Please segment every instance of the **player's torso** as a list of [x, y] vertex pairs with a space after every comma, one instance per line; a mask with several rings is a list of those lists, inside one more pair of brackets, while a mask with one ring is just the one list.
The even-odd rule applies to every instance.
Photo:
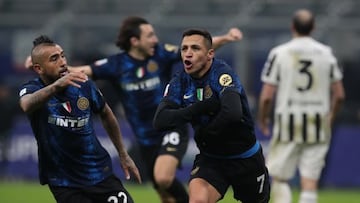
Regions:
[[[111, 172], [111, 161], [109, 155], [101, 145], [96, 136], [92, 124], [92, 110], [94, 103], [99, 102], [99, 108], [103, 107], [102, 101], [97, 101], [98, 98], [92, 96], [91, 89], [88, 84], [82, 84], [81, 88], [72, 87], [70, 86], [63, 91], [50, 98], [41, 109], [30, 116], [32, 124], [39, 146], [39, 162], [41, 170], [41, 181], [45, 181], [52, 185], [75, 186], [86, 184], [93, 184], [101, 180]], [[107, 167], [107, 171], [102, 170]]]
[[279, 77], [280, 81], [278, 85], [276, 111], [281, 112], [290, 111], [295, 113], [297, 111], [317, 111], [325, 113], [329, 110], [329, 102], [330, 92], [329, 90], [331, 82], [331, 69], [333, 68], [330, 62], [329, 55], [319, 46], [311, 41], [297, 42], [289, 43], [288, 46], [279, 51], [278, 57], [279, 63]]
[[330, 91], [332, 66], [330, 56], [324, 48], [312, 40], [291, 41], [278, 52], [279, 68], [279, 79], [276, 102], [275, 117], [274, 136], [283, 141], [293, 141], [301, 143], [305, 142], [312, 143], [328, 141], [330, 132], [329, 131], [328, 113], [330, 106]]
[[127, 119], [131, 125], [140, 143], [145, 145], [155, 143], [153, 142], [158, 142], [159, 132], [154, 129], [152, 125], [153, 117], [163, 95], [165, 84], [170, 81], [171, 75], [172, 61], [157, 52], [154, 56], [150, 57], [145, 60], [136, 60], [125, 53], [118, 55], [114, 58], [115, 62], [113, 62], [111, 67], [106, 67], [113, 69], [111, 77], [106, 78], [111, 80], [111, 82], [119, 95], [126, 114]]

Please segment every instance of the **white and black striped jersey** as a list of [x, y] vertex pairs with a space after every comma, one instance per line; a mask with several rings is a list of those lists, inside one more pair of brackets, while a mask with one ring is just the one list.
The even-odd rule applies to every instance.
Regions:
[[288, 42], [272, 49], [265, 64], [261, 78], [264, 83], [271, 84], [277, 86], [277, 91], [274, 116], [274, 124], [273, 137], [282, 141], [294, 141], [300, 143], [313, 143], [327, 141], [330, 135], [330, 128], [329, 123], [326, 118], [330, 109], [330, 88], [332, 83], [341, 80], [343, 76], [336, 59], [333, 54], [331, 48], [309, 37], [295, 38]]

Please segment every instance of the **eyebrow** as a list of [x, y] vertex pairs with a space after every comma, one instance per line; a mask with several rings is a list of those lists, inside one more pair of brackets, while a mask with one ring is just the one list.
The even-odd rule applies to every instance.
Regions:
[[50, 59], [56, 56], [59, 56], [65, 53], [64, 52], [63, 49], [60, 53], [56, 53], [49, 56], [49, 60]]

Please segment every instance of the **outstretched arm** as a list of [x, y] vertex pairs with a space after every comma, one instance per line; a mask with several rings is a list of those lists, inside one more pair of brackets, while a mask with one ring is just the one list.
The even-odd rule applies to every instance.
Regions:
[[218, 36], [215, 36], [212, 38], [213, 42], [213, 47], [211, 48], [215, 49], [219, 48], [225, 44], [227, 43], [241, 40], [243, 36], [242, 32], [237, 28], [233, 27], [235, 28], [230, 28], [228, 32], [226, 34]]
[[116, 118], [109, 106], [106, 104], [103, 110], [100, 115], [101, 119], [103, 125], [114, 145], [119, 155], [120, 159], [121, 166], [125, 174], [126, 178], [126, 179], [130, 179], [130, 172], [134, 174], [140, 184], [141, 182], [141, 177], [139, 171], [134, 162], [128, 154], [123, 143], [122, 135]]
[[69, 66], [68, 68], [70, 72], [82, 72], [89, 76], [90, 77], [92, 77], [92, 70], [90, 65], [84, 65], [80, 66]]

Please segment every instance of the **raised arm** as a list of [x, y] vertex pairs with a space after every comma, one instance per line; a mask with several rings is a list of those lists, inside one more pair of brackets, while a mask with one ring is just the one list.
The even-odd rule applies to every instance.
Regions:
[[120, 160], [121, 166], [126, 176], [126, 179], [130, 179], [130, 172], [134, 174], [139, 183], [141, 183], [141, 177], [139, 171], [134, 162], [128, 154], [123, 143], [123, 140], [121, 132], [116, 118], [109, 106], [106, 104], [103, 110], [100, 114], [100, 117], [105, 130], [106, 130], [108, 135], [113, 143], [118, 153]]
[[66, 87], [70, 85], [77, 87], [81, 87], [80, 86], [77, 82], [85, 82], [88, 78], [85, 74], [81, 73], [70, 73], [60, 78], [53, 83], [48, 85], [43, 88], [32, 93], [28, 94], [25, 95], [20, 98], [20, 106], [25, 113], [30, 113], [34, 111], [44, 104], [44, 103], [48, 101], [50, 97], [54, 95], [57, 92], [64, 89]]
[[233, 27], [235, 28], [230, 28], [228, 32], [226, 34], [218, 36], [215, 36], [212, 38], [213, 42], [213, 47], [211, 48], [215, 49], [219, 48], [227, 43], [241, 40], [243, 36], [242, 32], [237, 28]]

